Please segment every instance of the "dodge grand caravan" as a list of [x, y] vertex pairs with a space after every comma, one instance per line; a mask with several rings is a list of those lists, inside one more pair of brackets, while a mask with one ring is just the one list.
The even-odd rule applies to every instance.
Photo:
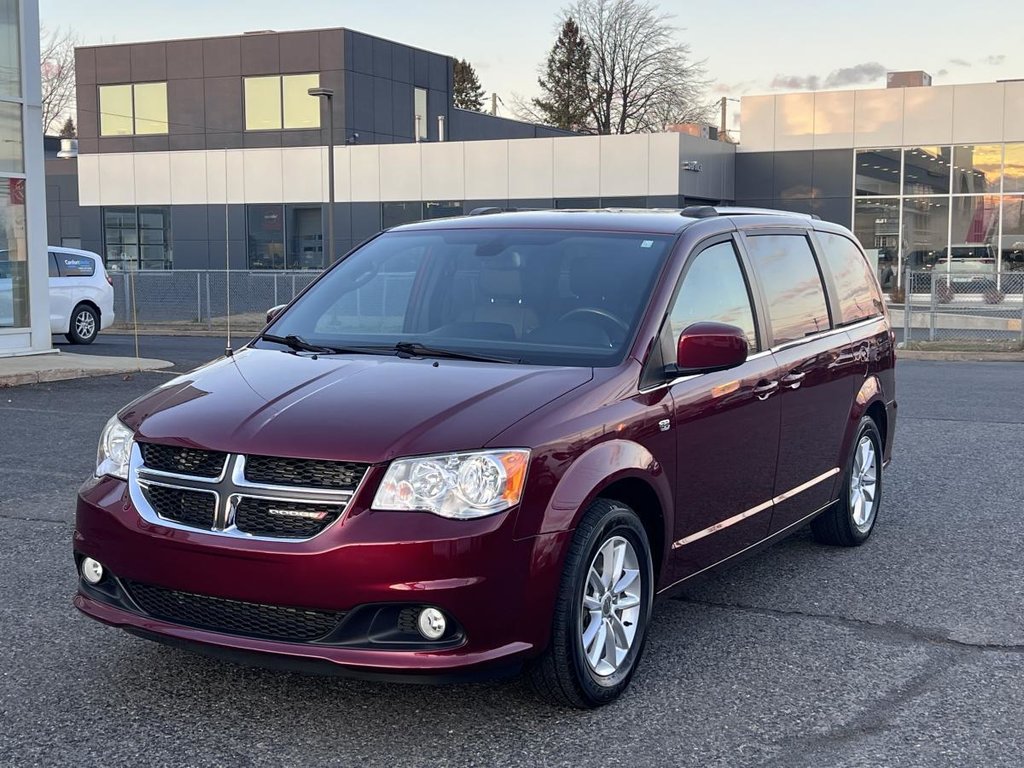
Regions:
[[497, 213], [398, 226], [354, 250], [284, 308], [271, 311], [266, 329], [243, 348], [160, 387], [121, 410], [102, 431], [95, 475], [80, 491], [74, 545], [80, 587], [74, 604], [91, 617], [145, 637], [231, 657], [372, 676], [400, 674], [434, 681], [524, 666], [541, 694], [571, 705], [590, 708], [615, 699], [628, 685], [642, 653], [654, 598], [713, 568], [809, 524], [819, 542], [849, 547], [864, 543], [876, 525], [895, 428], [894, 340], [877, 283], [857, 241], [842, 227], [793, 214], [700, 207], [674, 211], [565, 211]]

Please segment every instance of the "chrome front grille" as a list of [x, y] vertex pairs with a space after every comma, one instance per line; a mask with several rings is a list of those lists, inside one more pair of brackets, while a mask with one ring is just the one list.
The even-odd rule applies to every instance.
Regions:
[[[299, 541], [314, 537], [340, 518], [366, 473], [369, 465], [362, 464], [242, 455], [171, 447], [148, 443], [137, 443], [133, 446], [129, 478], [129, 492], [137, 511], [147, 521], [169, 527], [251, 539]], [[259, 469], [250, 472], [249, 461]]]

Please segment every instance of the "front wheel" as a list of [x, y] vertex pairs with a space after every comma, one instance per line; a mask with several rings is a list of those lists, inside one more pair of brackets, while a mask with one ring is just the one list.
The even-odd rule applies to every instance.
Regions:
[[645, 529], [634, 511], [620, 502], [599, 498], [588, 509], [577, 528], [567, 556], [554, 615], [551, 641], [543, 656], [532, 665], [530, 672], [531, 681], [539, 694], [556, 703], [582, 708], [593, 708], [613, 701], [627, 688], [641, 657], [653, 599], [653, 569], [649, 542]]
[[811, 527], [816, 540], [826, 544], [850, 547], [860, 545], [868, 539], [874, 527], [882, 500], [882, 441], [877, 425], [870, 416], [864, 416], [860, 422], [838, 500], [824, 513], [812, 521]]
[[69, 332], [65, 335], [68, 341], [74, 344], [89, 344], [93, 342], [98, 334], [100, 325], [99, 314], [92, 307], [85, 304], [79, 304], [72, 313]]

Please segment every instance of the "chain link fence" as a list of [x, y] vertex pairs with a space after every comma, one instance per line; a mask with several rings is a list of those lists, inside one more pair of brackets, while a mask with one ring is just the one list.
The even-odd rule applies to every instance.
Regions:
[[265, 323], [266, 311], [276, 305], [287, 303], [319, 276], [320, 271], [281, 271], [173, 270], [138, 271], [110, 273], [113, 281], [116, 328], [132, 328], [136, 323], [141, 328], [175, 330], [226, 330], [230, 318], [231, 327], [243, 331], [261, 329]]
[[993, 271], [939, 271], [907, 271], [903, 284], [893, 295], [892, 313], [894, 326], [903, 328], [903, 342], [908, 348], [1019, 350], [1024, 349], [1024, 271], [997, 272]]

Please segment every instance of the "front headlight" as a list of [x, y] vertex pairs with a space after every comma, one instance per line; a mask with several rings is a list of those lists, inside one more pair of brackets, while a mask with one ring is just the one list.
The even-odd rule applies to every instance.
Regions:
[[97, 477], [108, 475], [122, 479], [127, 481], [129, 465], [133, 443], [133, 432], [114, 415], [106, 424], [101, 434], [97, 451], [97, 457], [95, 473]]
[[455, 519], [472, 519], [497, 513], [518, 504], [522, 497], [530, 452], [524, 449], [513, 449], [449, 454], [397, 460], [391, 463], [373, 501], [372, 509], [392, 511], [414, 510], [431, 512], [440, 516]]

